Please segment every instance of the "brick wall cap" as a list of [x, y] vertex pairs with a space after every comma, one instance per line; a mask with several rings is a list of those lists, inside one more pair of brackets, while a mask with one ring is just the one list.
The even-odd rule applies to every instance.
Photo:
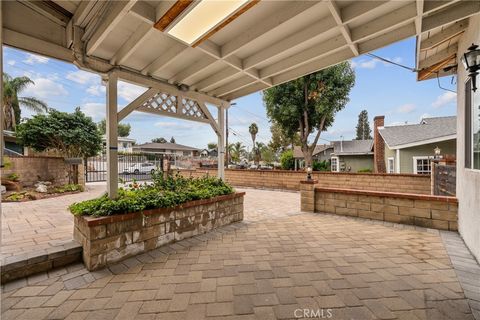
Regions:
[[188, 208], [196, 206], [210, 204], [222, 201], [234, 199], [235, 198], [244, 197], [245, 192], [238, 192], [230, 194], [214, 197], [213, 198], [190, 201], [184, 203], [174, 207], [160, 208], [150, 209], [136, 212], [121, 214], [110, 215], [110, 216], [95, 217], [87, 215], [81, 216], [76, 216], [76, 218], [81, 219], [85, 221], [88, 227], [92, 227], [102, 225], [129, 220], [145, 216], [156, 214], [164, 214], [169, 213], [176, 210]]
[[317, 184], [318, 182], [318, 180], [317, 180], [311, 179], [313, 180], [301, 180], [300, 183], [303, 184]]
[[315, 187], [315, 191], [324, 192], [338, 193], [351, 194], [362, 195], [383, 197], [400, 198], [410, 199], [414, 200], [437, 201], [452, 203], [458, 203], [458, 199], [455, 197], [444, 196], [426, 195], [405, 193], [391, 192], [375, 191], [363, 190], [349, 189], [335, 188]]

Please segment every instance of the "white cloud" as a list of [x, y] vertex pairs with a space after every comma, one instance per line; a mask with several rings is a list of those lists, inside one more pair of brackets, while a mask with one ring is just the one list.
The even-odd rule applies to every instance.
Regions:
[[15, 60], [8, 60], [7, 63], [8, 65], [13, 66], [17, 63], [16, 62]]
[[84, 105], [80, 106], [81, 111], [85, 113], [86, 116], [92, 117], [92, 118], [96, 123], [104, 118], [105, 118], [106, 107], [104, 103], [88, 102], [90, 103], [85, 103]]
[[41, 56], [29, 53], [27, 54], [26, 55], [26, 59], [22, 61], [24, 62], [24, 63], [32, 65], [38, 63], [45, 64], [46, 62], [47, 64], [50, 59], [46, 57]]
[[64, 88], [62, 84], [56, 82], [51, 79], [43, 78], [37, 78], [33, 80], [35, 85], [29, 85], [25, 90], [25, 94], [28, 95], [46, 99], [53, 96], [64, 96], [68, 95], [68, 91]]
[[[378, 59], [373, 58], [371, 59], [366, 59], [358, 61], [351, 61], [351, 64], [353, 68], [372, 69], [373, 69], [380, 63], [387, 67], [392, 66], [392, 64]], [[391, 58], [386, 57], [385, 59], [396, 63], [400, 63], [402, 62], [402, 58], [401, 57], [397, 57]]]
[[123, 82], [119, 81], [121, 82], [118, 82], [118, 96], [124, 99], [129, 103], [135, 99], [147, 90], [146, 88], [134, 85], [129, 83]]
[[396, 109], [397, 114], [398, 113], [410, 113], [414, 111], [415, 111], [416, 107], [414, 104], [405, 104], [400, 106]]
[[432, 103], [432, 107], [435, 108], [440, 108], [453, 102], [456, 100], [456, 93], [448, 91], [449, 92], [446, 92], [437, 97], [437, 99]]
[[105, 93], [106, 92], [106, 88], [104, 86], [100, 85], [92, 85], [86, 89], [86, 92], [92, 95], [99, 96]]
[[81, 70], [77, 70], [79, 71], [69, 72], [66, 76], [67, 79], [70, 80], [79, 84], [91, 84], [93, 83], [98, 84], [100, 81], [100, 77], [97, 75], [93, 73], [88, 72]]

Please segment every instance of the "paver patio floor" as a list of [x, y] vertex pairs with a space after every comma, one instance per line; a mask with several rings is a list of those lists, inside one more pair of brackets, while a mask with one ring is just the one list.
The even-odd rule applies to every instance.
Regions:
[[370, 223], [366, 221], [328, 215], [304, 213], [298, 212], [300, 194], [246, 189], [245, 221], [228, 226], [211, 233], [178, 242], [130, 259], [102, 271], [88, 272], [79, 264], [3, 285], [2, 319], [285, 319], [305, 318], [303, 309], [315, 318], [323, 311], [324, 318], [343, 319], [473, 319], [470, 308], [455, 274], [439, 233]]

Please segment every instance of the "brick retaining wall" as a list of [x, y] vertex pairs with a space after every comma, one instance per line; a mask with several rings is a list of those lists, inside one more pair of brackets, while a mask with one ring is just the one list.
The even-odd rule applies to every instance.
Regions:
[[[419, 194], [431, 194], [430, 175], [398, 174], [385, 174], [351, 173], [315, 172], [311, 175], [322, 187], [357, 189], [363, 190], [384, 191], [396, 190], [398, 192], [405, 192]], [[293, 190], [300, 190], [300, 186], [299, 182], [305, 178], [305, 172], [296, 171], [274, 170], [251, 170], [225, 169], [225, 180], [234, 186], [272, 189]], [[218, 170], [214, 169], [200, 169], [194, 170], [181, 170], [182, 175], [197, 177], [205, 175], [216, 176]]]
[[[7, 176], [13, 173], [17, 174], [19, 177], [19, 181], [25, 186], [31, 186], [40, 180], [41, 181], [50, 181], [56, 185], [63, 185], [69, 183], [68, 172], [70, 165], [65, 162], [64, 158], [60, 157], [52, 157], [40, 156], [42, 157], [26, 156], [16, 157], [10, 156], [7, 160], [11, 163], [10, 167], [3, 169], [2, 176]], [[79, 170], [78, 174], [79, 184], [85, 185], [85, 181], [83, 164], [78, 165]]]
[[156, 248], [169, 243], [191, 237], [231, 223], [243, 220], [243, 203], [244, 193], [237, 193], [208, 199], [188, 202], [176, 207], [147, 210], [140, 212], [102, 217], [80, 216], [75, 216], [74, 223], [74, 239], [81, 243], [83, 247], [83, 260], [88, 270], [96, 270], [107, 265]]
[[327, 213], [371, 219], [404, 224], [415, 225], [423, 227], [445, 230], [457, 231], [458, 227], [457, 222], [458, 200], [454, 197], [436, 196], [400, 193], [331, 188], [318, 187], [314, 182], [302, 182], [301, 206], [303, 211]]

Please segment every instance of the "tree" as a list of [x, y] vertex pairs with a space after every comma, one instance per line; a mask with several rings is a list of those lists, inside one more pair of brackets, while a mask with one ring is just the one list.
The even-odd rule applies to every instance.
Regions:
[[269, 148], [264, 148], [261, 152], [261, 159], [268, 164], [270, 164], [274, 162], [275, 158], [275, 153]]
[[[129, 136], [131, 129], [131, 128], [130, 124], [125, 124], [119, 123], [118, 126], [118, 136], [121, 137], [125, 137]], [[102, 119], [98, 124], [98, 128], [101, 134], [106, 134], [106, 119]]]
[[35, 150], [41, 152], [46, 150], [53, 149], [60, 151], [65, 157], [87, 157], [96, 155], [101, 151], [102, 145], [101, 135], [92, 119], [80, 111], [80, 108], [76, 108], [74, 113], [70, 113], [62, 112], [51, 109], [47, 114], [41, 114], [37, 115], [23, 123], [19, 124], [17, 128], [17, 137], [24, 146], [30, 147]]
[[[263, 98], [269, 118], [278, 124], [288, 136], [293, 136], [298, 132], [300, 137], [300, 144], [307, 167], [312, 165], [312, 154], [322, 132], [332, 125], [336, 113], [345, 107], [349, 93], [355, 82], [355, 75], [348, 61], [285, 83], [265, 90]], [[315, 133], [313, 142], [309, 145], [309, 135]]]
[[229, 145], [229, 150], [232, 161], [236, 162], [240, 161], [241, 157], [245, 154], [246, 150], [244, 145], [240, 142], [237, 142]]
[[150, 141], [153, 143], [167, 143], [167, 140], [165, 138], [161, 137], [159, 138], [155, 138]]
[[367, 110], [362, 110], [359, 115], [358, 118], [358, 123], [356, 127], [356, 140], [365, 140], [372, 139], [370, 125], [369, 126], [368, 114]]
[[257, 153], [255, 148], [256, 146], [255, 142], [257, 133], [258, 133], [258, 127], [256, 123], [252, 123], [249, 127], [249, 132], [252, 138], [253, 146], [252, 151], [254, 159], [254, 163], [257, 163], [256, 158], [256, 153]]
[[217, 149], [217, 143], [211, 142], [207, 144], [208, 151], [209, 150]]
[[283, 152], [280, 157], [280, 161], [282, 169], [286, 170], [290, 170], [294, 169], [295, 163], [293, 152], [292, 150], [288, 150], [284, 152]]
[[282, 127], [275, 122], [273, 122], [270, 128], [271, 134], [271, 139], [268, 145], [271, 150], [275, 153], [284, 152], [290, 145], [292, 148], [296, 145], [300, 145], [300, 139], [298, 133], [296, 133], [292, 136], [289, 137], [282, 129]]
[[172, 136], [170, 140], [170, 143], [176, 143], [175, 138]]
[[34, 83], [31, 79], [25, 76], [13, 78], [4, 72], [3, 77], [3, 102], [4, 124], [4, 129], [9, 130], [15, 130], [16, 126], [20, 123], [21, 113], [21, 108], [25, 108], [34, 112], [39, 113], [49, 110], [46, 103], [33, 97], [22, 97], [18, 95], [29, 85]]

